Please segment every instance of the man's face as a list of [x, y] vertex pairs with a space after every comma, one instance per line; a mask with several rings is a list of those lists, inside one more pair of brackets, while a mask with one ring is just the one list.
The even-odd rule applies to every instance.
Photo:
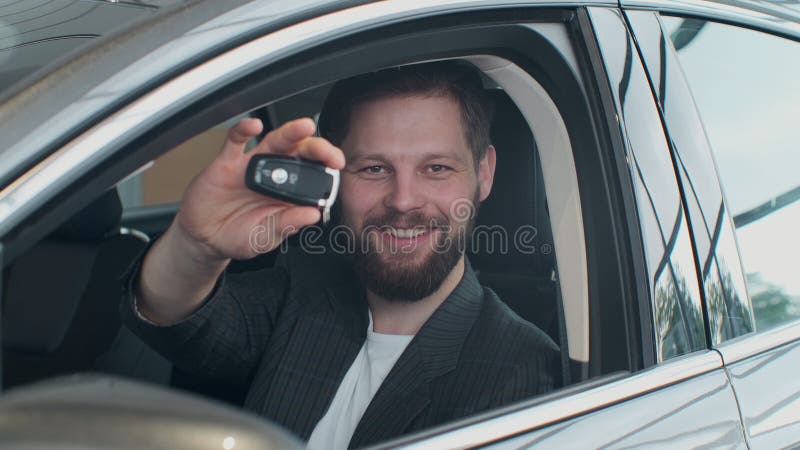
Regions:
[[340, 191], [342, 222], [354, 232], [356, 239], [356, 268], [371, 291], [387, 299], [411, 301], [420, 299], [434, 292], [460, 259], [473, 223], [477, 204], [489, 195], [494, 171], [494, 149], [489, 147], [484, 158], [476, 166], [464, 132], [459, 104], [450, 98], [437, 96], [406, 96], [381, 99], [361, 104], [352, 113], [349, 132], [341, 144], [348, 163], [343, 173]]

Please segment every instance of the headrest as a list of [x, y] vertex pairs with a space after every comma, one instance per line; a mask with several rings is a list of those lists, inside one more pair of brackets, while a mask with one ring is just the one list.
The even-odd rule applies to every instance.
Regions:
[[122, 205], [116, 189], [111, 189], [96, 199], [53, 232], [51, 238], [82, 242], [99, 240], [109, 233], [118, 229], [121, 221]]

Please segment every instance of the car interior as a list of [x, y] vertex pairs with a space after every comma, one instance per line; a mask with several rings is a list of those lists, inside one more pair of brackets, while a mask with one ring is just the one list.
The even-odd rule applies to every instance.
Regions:
[[[5, 275], [7, 289], [4, 294], [4, 386], [9, 387], [66, 373], [96, 370], [120, 374], [150, 381], [164, 381], [193, 390], [216, 389], [212, 396], [224, 398], [232, 395], [226, 387], [195, 379], [175, 368], [170, 375], [166, 361], [148, 351], [121, 325], [118, 312], [119, 282], [128, 266], [148, 244], [144, 233], [134, 233], [122, 223], [123, 209], [117, 190], [112, 189], [77, 214], [8, 268]], [[492, 194], [482, 205], [476, 226], [516, 230], [532, 225], [536, 231], [534, 251], [526, 252], [513, 242], [479, 242], [479, 248], [471, 249], [469, 257], [483, 284], [493, 289], [517, 314], [541, 328], [557, 343], [566, 343], [566, 334], [556, 274], [555, 255], [546, 249], [552, 248], [552, 235], [542, 172], [535, 141], [520, 111], [502, 89], [492, 88], [490, 92], [495, 104], [495, 114], [491, 129], [492, 141], [498, 152], [497, 174]], [[233, 261], [228, 270], [235, 272], [260, 269], [275, 263], [277, 251], [249, 261]], [[288, 120], [297, 106], [286, 100], [269, 111], [257, 111], [254, 115]], [[57, 265], [61, 270], [50, 269], [58, 275], [42, 284], [40, 272], [50, 264]], [[50, 301], [57, 296], [60, 302]]]

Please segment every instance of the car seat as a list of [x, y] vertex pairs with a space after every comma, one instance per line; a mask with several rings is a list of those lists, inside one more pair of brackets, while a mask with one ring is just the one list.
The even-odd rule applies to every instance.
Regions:
[[[119, 226], [122, 208], [117, 192], [112, 188], [12, 263], [4, 273], [2, 332], [3, 352], [3, 386], [9, 387], [63, 374], [83, 371], [102, 370], [152, 381], [167, 381], [172, 366], [122, 329], [118, 310], [121, 293], [120, 276], [145, 247], [146, 242], [134, 233], [123, 233]], [[127, 366], [131, 374], [122, 371]]]
[[[534, 138], [527, 123], [518, 108], [505, 92], [499, 89], [490, 90], [495, 104], [495, 113], [491, 126], [491, 140], [498, 154], [492, 190], [488, 198], [481, 203], [469, 256], [482, 284], [494, 290], [502, 301], [521, 317], [542, 329], [561, 347], [563, 367], [565, 374], [564, 384], [568, 383], [568, 362], [565, 324], [558, 285], [553, 239], [541, 166]], [[506, 246], [501, 246], [497, 238], [492, 239], [491, 230], [500, 230], [507, 240]], [[487, 236], [492, 245], [486, 245]]]

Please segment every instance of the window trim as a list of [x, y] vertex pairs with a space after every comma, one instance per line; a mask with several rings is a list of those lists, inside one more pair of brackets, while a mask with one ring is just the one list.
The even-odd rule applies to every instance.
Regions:
[[759, 331], [741, 336], [724, 342], [715, 347], [721, 354], [725, 365], [729, 365], [775, 349], [779, 347], [800, 341], [800, 318], [795, 320], [774, 328], [764, 331]]
[[756, 5], [749, 5], [741, 1], [738, 5], [726, 4], [718, 1], [684, 0], [621, 0], [620, 3], [623, 10], [641, 9], [646, 10], [655, 10], [660, 13], [671, 15], [689, 15], [708, 20], [743, 26], [796, 40], [800, 39], [800, 14], [788, 12], [784, 9], [763, 5], [761, 1]]

